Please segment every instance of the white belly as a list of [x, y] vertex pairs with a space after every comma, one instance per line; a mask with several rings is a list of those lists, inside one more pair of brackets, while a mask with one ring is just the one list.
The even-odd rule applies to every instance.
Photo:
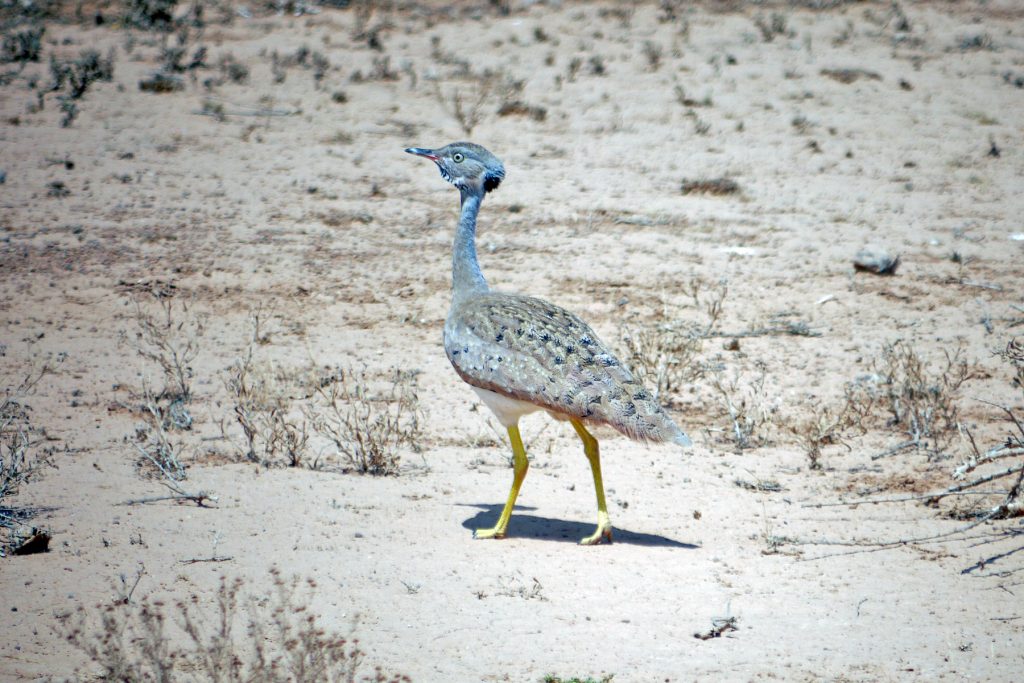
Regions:
[[475, 391], [482, 401], [494, 414], [502, 425], [507, 428], [516, 424], [523, 415], [542, 409], [540, 407], [528, 402], [510, 398], [488, 390], [475, 387], [470, 387]]

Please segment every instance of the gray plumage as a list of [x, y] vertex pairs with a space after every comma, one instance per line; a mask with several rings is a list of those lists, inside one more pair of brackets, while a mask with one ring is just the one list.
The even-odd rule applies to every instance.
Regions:
[[476, 220], [485, 194], [497, 188], [506, 175], [501, 161], [481, 146], [460, 141], [438, 149], [410, 148], [405, 151], [434, 161], [444, 178], [459, 189], [461, 197], [460, 217], [453, 245], [452, 278], [452, 301], [444, 328], [444, 345], [448, 357], [460, 377], [472, 387], [507, 430], [513, 454], [513, 481], [509, 496], [494, 527], [473, 532], [477, 538], [504, 538], [529, 463], [518, 427], [519, 417], [535, 410], [544, 410], [559, 420], [569, 420], [581, 441], [593, 475], [598, 509], [597, 530], [579, 542], [590, 545], [612, 540], [612, 529], [602, 480], [598, 440], [587, 430], [585, 424], [607, 424], [630, 437], [646, 441], [672, 441], [683, 446], [691, 445], [690, 440], [672, 421], [653, 398], [579, 317], [542, 299], [491, 291], [480, 269], [475, 246]]
[[506, 174], [500, 161], [486, 149], [473, 143], [457, 142], [436, 150], [411, 148], [406, 151], [435, 161], [443, 177], [461, 190], [462, 210], [453, 251], [453, 298], [444, 329], [445, 352], [460, 377], [472, 386], [530, 404], [562, 419], [574, 417], [588, 424], [607, 424], [633, 439], [657, 442], [672, 441], [688, 447], [691, 440], [678, 428], [653, 397], [577, 315], [541, 299], [494, 291], [488, 287], [477, 262], [475, 243], [476, 220], [483, 194], [496, 188]]
[[650, 394], [607, 348], [587, 324], [574, 314], [540, 299], [488, 291], [452, 307], [445, 326], [444, 344], [447, 355], [459, 376], [470, 385], [537, 406], [558, 417], [577, 417], [586, 424], [608, 424], [631, 438], [646, 441], [675, 441], [687, 446], [685, 437]]

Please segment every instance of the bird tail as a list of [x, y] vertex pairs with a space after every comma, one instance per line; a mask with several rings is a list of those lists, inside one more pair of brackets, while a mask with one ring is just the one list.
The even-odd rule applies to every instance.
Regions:
[[679, 430], [676, 436], [671, 440], [678, 445], [685, 448], [689, 448], [693, 446], [693, 443], [689, 436], [681, 430]]

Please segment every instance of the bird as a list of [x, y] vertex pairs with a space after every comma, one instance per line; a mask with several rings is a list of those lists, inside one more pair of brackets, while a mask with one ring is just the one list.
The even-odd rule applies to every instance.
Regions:
[[520, 417], [541, 409], [559, 421], [569, 421], [581, 441], [593, 475], [598, 510], [596, 531], [579, 542], [587, 546], [612, 541], [612, 527], [607, 508], [601, 471], [599, 443], [586, 426], [609, 425], [632, 439], [647, 442], [672, 442], [683, 447], [693, 446], [691, 440], [666, 413], [653, 394], [644, 387], [580, 317], [543, 299], [491, 289], [481, 270], [475, 245], [478, 215], [485, 196], [499, 187], [506, 176], [503, 163], [483, 146], [469, 142], [454, 142], [439, 148], [409, 147], [405, 152], [434, 161], [444, 179], [460, 191], [460, 213], [453, 244], [451, 302], [444, 326], [443, 342], [446, 355], [460, 378], [474, 390], [508, 433], [513, 456], [513, 481], [509, 495], [494, 528], [476, 529], [474, 538], [504, 538], [529, 464], [518, 426]]

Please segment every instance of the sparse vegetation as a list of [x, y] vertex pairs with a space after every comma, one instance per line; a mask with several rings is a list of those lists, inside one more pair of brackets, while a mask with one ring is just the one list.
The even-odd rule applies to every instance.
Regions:
[[156, 302], [157, 312], [151, 312], [150, 307], [137, 299], [131, 302], [134, 308], [133, 315], [136, 326], [134, 333], [122, 332], [121, 340], [141, 357], [159, 367], [162, 373], [163, 388], [155, 397], [158, 401], [187, 403], [192, 398], [193, 362], [198, 356], [201, 338], [205, 329], [205, 317], [197, 314], [186, 300], [178, 301], [170, 296], [158, 296]]
[[686, 286], [685, 293], [691, 302], [692, 308], [705, 316], [702, 321], [684, 320], [663, 303], [659, 316], [661, 321], [643, 325], [631, 324], [620, 326], [619, 339], [624, 350], [624, 361], [638, 379], [654, 389], [655, 396], [662, 401], [669, 400], [668, 394], [704, 376], [705, 367], [697, 360], [703, 348], [703, 342], [717, 326], [728, 291], [727, 283], [722, 281], [712, 286], [700, 279], [693, 279]]
[[39, 62], [42, 51], [42, 38], [45, 32], [45, 27], [39, 26], [18, 31], [4, 35], [0, 47], [0, 63], [13, 63]]
[[719, 365], [713, 365], [706, 370], [704, 375], [729, 422], [724, 431], [738, 451], [759, 447], [768, 444], [768, 433], [773, 424], [775, 411], [765, 390], [766, 371], [759, 365], [756, 376], [744, 382], [737, 371], [729, 373]]
[[807, 456], [810, 470], [823, 470], [823, 449], [827, 446], [845, 444], [845, 435], [854, 424], [854, 418], [849, 400], [837, 408], [828, 404], [818, 402], [800, 405], [798, 416], [791, 422], [786, 425], [786, 429], [796, 440]]
[[[296, 376], [271, 362], [258, 362], [254, 356], [255, 348], [263, 338], [260, 333], [260, 310], [255, 310], [250, 317], [252, 333], [244, 352], [226, 371], [224, 383], [230, 397], [233, 417], [242, 432], [243, 443], [237, 447], [244, 459], [268, 467], [283, 465], [297, 467], [303, 464], [310, 434], [308, 422], [300, 417], [292, 395], [300, 389]], [[222, 422], [222, 431], [228, 436]]]
[[29, 482], [45, 468], [54, 465], [48, 452], [36, 448], [40, 431], [32, 424], [31, 409], [25, 402], [38, 383], [50, 370], [49, 364], [44, 364], [15, 384], [5, 384], [4, 396], [0, 400], [0, 557], [8, 550], [15, 550], [25, 539], [18, 538], [17, 527], [32, 517], [32, 511], [9, 506], [9, 498], [17, 494], [21, 486]]
[[125, 10], [122, 20], [125, 25], [144, 30], [162, 31], [166, 32], [173, 30], [175, 23], [174, 13], [179, 0], [128, 0], [125, 4]]
[[87, 49], [82, 51], [77, 59], [61, 59], [51, 56], [50, 67], [52, 82], [47, 90], [38, 92], [39, 106], [41, 110], [46, 92], [58, 92], [57, 99], [64, 115], [61, 121], [61, 127], [69, 127], [79, 113], [77, 102], [88, 90], [95, 81], [112, 81], [114, 58], [113, 51], [103, 58], [97, 50]]
[[648, 66], [649, 70], [656, 71], [660, 69], [663, 57], [663, 48], [658, 44], [648, 40], [644, 42], [642, 50]]
[[681, 190], [684, 195], [689, 194], [707, 194], [719, 196], [735, 194], [739, 192], [739, 185], [735, 180], [719, 177], [721, 178], [699, 178], [691, 180], [685, 179], [682, 182]]
[[764, 42], [771, 42], [777, 37], [792, 37], [793, 34], [788, 27], [788, 21], [787, 16], [779, 12], [772, 12], [768, 19], [763, 15], [758, 15], [754, 20], [755, 25], [760, 33]]
[[848, 385], [847, 399], [860, 415], [880, 414], [883, 426], [901, 431], [915, 446], [924, 447], [931, 439], [933, 451], [938, 452], [950, 435], [956, 432], [959, 424], [959, 392], [963, 383], [971, 377], [971, 368], [964, 357], [964, 346], [961, 341], [952, 352], [944, 350], [942, 362], [930, 363], [907, 341], [898, 340], [884, 346], [872, 365], [871, 373]]
[[963, 427], [959, 419], [958, 403], [961, 385], [972, 376], [971, 367], [963, 357], [964, 347], [961, 342], [952, 352], [944, 351], [942, 362], [932, 363], [925, 360], [909, 342], [898, 340], [883, 346], [878, 356], [871, 362], [870, 371], [847, 384], [841, 401], [834, 403], [817, 401], [812, 405], [800, 405], [799, 414], [790, 418], [785, 428], [806, 453], [811, 469], [822, 469], [823, 448], [830, 445], [848, 445], [848, 438], [855, 433], [863, 434], [872, 429], [896, 430], [908, 438], [875, 458], [884, 457], [910, 448], [921, 449], [936, 457], [942, 455], [952, 439]]
[[283, 578], [277, 569], [270, 570], [273, 587], [266, 599], [246, 592], [243, 580], [222, 578], [211, 609], [196, 595], [170, 604], [147, 596], [137, 603], [130, 599], [87, 609], [80, 606], [59, 629], [67, 641], [89, 657], [92, 663], [87, 676], [99, 675], [102, 680], [135, 683], [158, 681], [207, 680], [228, 683], [322, 683], [402, 683], [411, 680], [403, 675], [386, 673], [379, 665], [366, 673], [366, 656], [357, 639], [326, 630], [311, 605], [315, 603], [316, 581]]
[[352, 468], [361, 473], [377, 475], [398, 475], [400, 462], [399, 449], [406, 446], [418, 450], [418, 439], [420, 435], [420, 414], [414, 374], [395, 370], [389, 381], [374, 381], [365, 371], [345, 370], [338, 368], [319, 382], [315, 392], [315, 401], [305, 407], [307, 418], [317, 434], [329, 440], [339, 454], [345, 457]]

